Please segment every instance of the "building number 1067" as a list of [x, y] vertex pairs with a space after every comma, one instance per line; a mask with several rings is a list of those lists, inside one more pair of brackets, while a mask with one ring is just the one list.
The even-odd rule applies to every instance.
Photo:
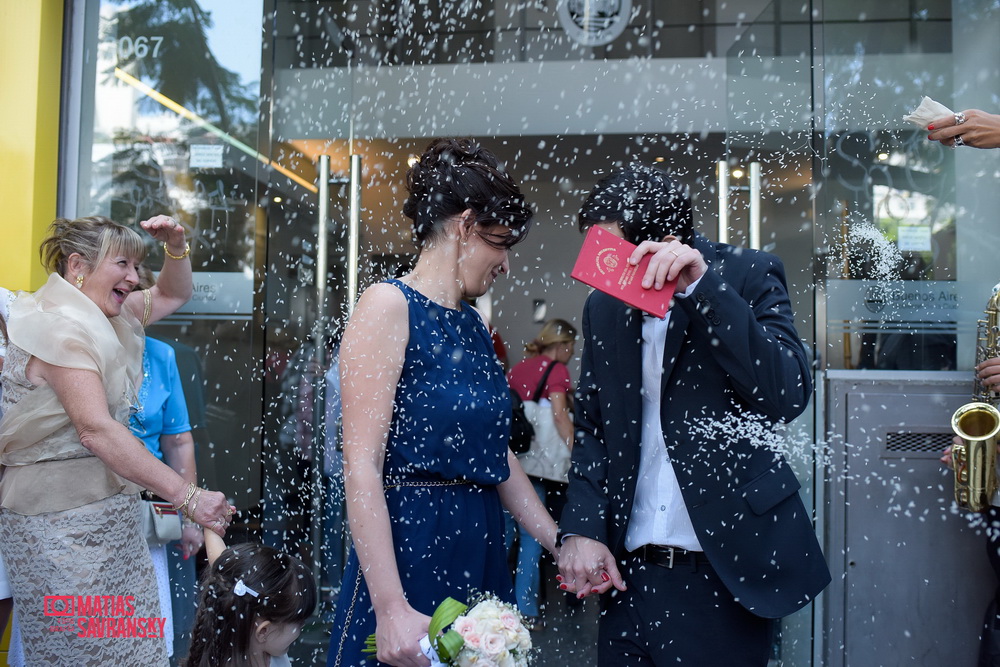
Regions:
[[133, 38], [129, 36], [123, 36], [118, 41], [118, 57], [120, 61], [127, 60], [132, 58], [141, 59], [149, 56], [155, 58], [157, 57], [164, 38], [161, 36], [140, 36]]

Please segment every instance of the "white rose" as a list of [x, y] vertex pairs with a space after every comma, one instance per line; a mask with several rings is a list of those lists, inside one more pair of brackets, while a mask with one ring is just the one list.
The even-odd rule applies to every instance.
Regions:
[[499, 619], [505, 629], [509, 629], [516, 630], [521, 624], [519, 616], [509, 609], [500, 612]]
[[506, 643], [502, 635], [494, 633], [483, 635], [481, 643], [481, 649], [484, 654], [491, 658], [495, 658], [505, 651], [505, 647]]

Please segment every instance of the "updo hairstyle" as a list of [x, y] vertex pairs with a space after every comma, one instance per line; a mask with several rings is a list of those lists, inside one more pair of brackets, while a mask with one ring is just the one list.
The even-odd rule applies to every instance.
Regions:
[[625, 239], [635, 244], [648, 240], [659, 241], [669, 235], [677, 237], [682, 243], [691, 244], [694, 238], [692, 204], [687, 191], [664, 171], [637, 163], [617, 169], [599, 181], [590, 192], [581, 209], [578, 220], [580, 230], [585, 231], [595, 223], [618, 221]]
[[54, 220], [49, 227], [47, 236], [40, 245], [40, 258], [45, 269], [50, 272], [57, 272], [65, 278], [68, 267], [68, 258], [75, 253], [79, 254], [91, 270], [95, 269], [108, 255], [120, 253], [137, 262], [142, 262], [146, 255], [146, 248], [140, 235], [132, 229], [101, 216], [92, 216], [72, 220], [61, 218]]
[[532, 341], [525, 345], [525, 352], [530, 356], [537, 356], [553, 345], [561, 343], [575, 342], [577, 335], [577, 330], [568, 322], [562, 319], [552, 319], [545, 323], [537, 337]]
[[304, 623], [311, 615], [316, 605], [316, 586], [312, 572], [299, 559], [265, 545], [246, 543], [227, 548], [205, 573], [192, 635], [190, 654], [186, 667], [214, 667], [218, 665], [249, 665], [247, 653], [255, 627], [254, 620], [258, 618], [276, 623]]
[[442, 232], [440, 221], [469, 209], [475, 212], [477, 224], [484, 227], [498, 224], [508, 227], [515, 238], [511, 245], [522, 240], [528, 232], [533, 212], [527, 204], [518, 186], [494, 154], [470, 139], [441, 138], [432, 142], [420, 158], [407, 172], [406, 183], [409, 194], [403, 206], [403, 213], [413, 221], [415, 239], [419, 247]]

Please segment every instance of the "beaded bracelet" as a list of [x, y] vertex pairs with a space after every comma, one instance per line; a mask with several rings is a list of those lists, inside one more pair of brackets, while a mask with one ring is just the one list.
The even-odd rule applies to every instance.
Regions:
[[190, 243], [188, 241], [186, 244], [185, 251], [180, 255], [174, 255], [169, 251], [166, 241], [162, 244], [163, 246], [163, 250], [166, 256], [172, 259], [177, 260], [182, 260], [188, 257], [191, 251]]

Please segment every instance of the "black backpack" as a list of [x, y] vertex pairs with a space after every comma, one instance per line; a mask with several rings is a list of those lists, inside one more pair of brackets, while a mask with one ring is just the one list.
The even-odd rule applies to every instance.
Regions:
[[[530, 449], [534, 433], [534, 428], [524, 412], [523, 401], [515, 391], [511, 389], [512, 410], [509, 446], [512, 452], [517, 455], [527, 453]], [[544, 387], [549, 374], [556, 362], [552, 362], [547, 366], [539, 384], [531, 398], [537, 401]]]

